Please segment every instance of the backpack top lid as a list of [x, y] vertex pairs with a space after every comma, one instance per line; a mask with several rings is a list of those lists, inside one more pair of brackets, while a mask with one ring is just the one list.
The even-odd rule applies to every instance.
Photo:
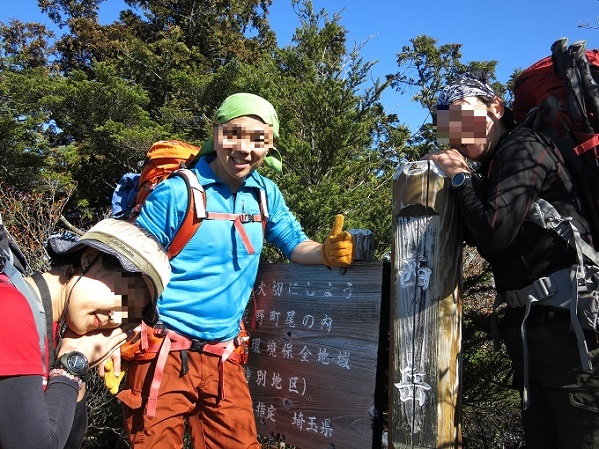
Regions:
[[557, 75], [554, 68], [551, 56], [547, 56], [524, 70], [517, 78], [514, 85], [514, 99], [513, 110], [514, 120], [518, 123], [522, 122], [526, 117], [529, 111], [540, 104], [552, 95], [556, 95], [560, 100], [565, 101], [567, 94], [567, 90], [564, 80]]
[[[520, 123], [524, 121], [531, 109], [541, 105], [547, 99], [554, 96], [557, 108], [567, 114], [569, 102], [568, 96], [570, 91], [569, 82], [566, 75], [562, 75], [558, 69], [555, 56], [551, 55], [538, 61], [522, 71], [515, 81], [514, 86], [514, 102], [512, 108], [515, 122]], [[599, 79], [599, 50], [585, 50], [584, 54], [588, 62], [589, 68], [594, 78]], [[576, 64], [573, 53], [576, 46], [583, 46], [585, 42], [578, 42], [566, 49], [567, 41], [565, 38], [557, 41], [552, 45], [552, 50], [559, 45], [564, 46], [562, 50], [567, 60], [567, 64]], [[563, 126], [562, 122], [555, 117], [550, 117], [556, 119], [553, 125], [560, 130]]]
[[187, 168], [199, 152], [200, 148], [191, 144], [177, 140], [164, 140], [156, 142], [152, 145], [146, 154], [146, 157], [139, 181], [140, 188], [145, 183], [150, 181], [153, 185], [175, 170], [181, 168], [182, 162]]

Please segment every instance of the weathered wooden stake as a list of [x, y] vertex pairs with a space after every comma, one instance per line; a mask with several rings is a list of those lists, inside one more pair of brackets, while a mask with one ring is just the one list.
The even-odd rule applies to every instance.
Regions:
[[449, 181], [433, 162], [419, 161], [404, 164], [399, 168], [394, 179], [393, 202], [393, 238], [391, 287], [390, 395], [389, 446], [395, 449], [422, 448], [448, 449], [461, 448], [460, 405], [461, 342], [461, 233], [457, 206], [448, 189]]

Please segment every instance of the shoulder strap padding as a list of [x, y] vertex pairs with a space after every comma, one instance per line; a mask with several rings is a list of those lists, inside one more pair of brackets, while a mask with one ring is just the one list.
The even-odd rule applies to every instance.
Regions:
[[170, 260], [177, 255], [183, 249], [199, 228], [203, 219], [206, 218], [206, 199], [205, 192], [196, 175], [188, 169], [180, 169], [173, 172], [170, 176], [178, 176], [182, 178], [186, 185], [188, 193], [188, 204], [184, 218], [180, 226], [167, 249], [167, 254]]
[[52, 303], [51, 296], [48, 285], [41, 272], [34, 272], [31, 276], [37, 287], [40, 293], [43, 306], [45, 312], [46, 324], [46, 333], [48, 345], [49, 366], [53, 368], [55, 361], [55, 348], [53, 330], [53, 322]]

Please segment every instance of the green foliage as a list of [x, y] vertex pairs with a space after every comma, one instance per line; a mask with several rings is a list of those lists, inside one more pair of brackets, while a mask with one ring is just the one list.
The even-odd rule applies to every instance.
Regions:
[[4, 162], [0, 168], [0, 180], [25, 191], [35, 190], [49, 178], [56, 178], [62, 172], [50, 168], [50, 157], [52, 153], [51, 143], [46, 133], [49, 127], [50, 115], [40, 102], [48, 83], [48, 72], [43, 68], [19, 68], [18, 72], [9, 69], [2, 70], [0, 80], [0, 142]]
[[[273, 99], [283, 125], [278, 147], [283, 154], [285, 175], [276, 178], [291, 208], [297, 215], [309, 235], [317, 240], [322, 240], [329, 231], [335, 214], [344, 213], [349, 228], [368, 228], [374, 232], [379, 243], [377, 254], [381, 256], [387, 249], [390, 241], [391, 179], [393, 164], [397, 159], [397, 150], [390, 145], [402, 145], [406, 130], [398, 132], [397, 118], [385, 114], [379, 102], [380, 96], [386, 85], [365, 86], [373, 63], [364, 63], [357, 48], [347, 51], [346, 46], [346, 31], [339, 23], [340, 18], [337, 14], [331, 18], [323, 11], [315, 13], [310, 2], [301, 5], [294, 1], [301, 25], [295, 32], [292, 45], [276, 51], [274, 62], [278, 72], [270, 91], [275, 93]], [[374, 216], [390, 218], [383, 222], [368, 221]]]
[[522, 437], [521, 413], [519, 393], [512, 386], [513, 370], [503, 345], [497, 351], [494, 346], [494, 337], [491, 333], [495, 292], [493, 277], [488, 265], [474, 248], [464, 247], [464, 261], [463, 320], [462, 330], [463, 362], [462, 384], [463, 392], [462, 414], [464, 447], [472, 449], [519, 448]]
[[[216, 67], [235, 60], [243, 62], [250, 62], [262, 52], [273, 48], [275, 41], [274, 33], [270, 29], [266, 16], [272, 0], [239, 0], [228, 4], [215, 0], [193, 0], [174, 3], [162, 0], [127, 0], [128, 5], [143, 13], [148, 19], [144, 27], [152, 34], [175, 27], [180, 28], [186, 47], [197, 49], [203, 57], [209, 60], [210, 67]], [[130, 14], [129, 21], [135, 16]]]
[[[450, 80], [463, 73], [472, 72], [490, 81], [495, 78], [495, 69], [498, 61], [486, 61], [465, 63], [461, 62], [461, 44], [449, 44], [437, 45], [438, 40], [424, 34], [410, 40], [410, 45], [403, 46], [401, 52], [397, 54], [398, 72], [388, 76], [392, 87], [401, 93], [414, 92], [412, 99], [418, 102], [434, 118], [436, 114], [436, 99], [439, 92]], [[419, 158], [424, 154], [436, 148], [436, 138], [433, 123], [423, 125], [410, 141], [411, 150], [410, 158]], [[498, 93], [502, 93], [503, 86], [495, 82], [494, 87], [498, 88]]]
[[89, 423], [82, 449], [102, 449], [106, 448], [115, 449], [125, 449], [129, 447], [125, 430], [123, 426], [121, 404], [105, 387], [103, 379], [95, 374], [90, 381], [86, 383], [87, 391], [87, 399], [88, 419]]
[[136, 168], [151, 143], [170, 134], [167, 129], [151, 119], [146, 107], [149, 101], [143, 89], [117, 76], [111, 68], [99, 62], [94, 68], [97, 77], [91, 80], [85, 72], [75, 71], [68, 77], [55, 77], [48, 90], [39, 102], [51, 111], [52, 126], [44, 131], [57, 147], [67, 147], [72, 150], [68, 168], [74, 181], [79, 185], [71, 205], [77, 207], [85, 206], [93, 209], [82, 215], [97, 218], [100, 209], [106, 207], [115, 184], [124, 172]]

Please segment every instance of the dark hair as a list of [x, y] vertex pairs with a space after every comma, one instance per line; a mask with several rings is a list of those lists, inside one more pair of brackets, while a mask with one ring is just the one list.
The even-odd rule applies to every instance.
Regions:
[[56, 267], [64, 268], [61, 278], [61, 282], [65, 282], [71, 279], [76, 274], [81, 271], [81, 258], [84, 248], [70, 253], [59, 254], [55, 253], [50, 245], [46, 245], [46, 249], [49, 257], [50, 268], [58, 268]]
[[[513, 130], [515, 128], [515, 124], [513, 116], [513, 111], [504, 104], [504, 112], [500, 120], [506, 129], [509, 131]], [[491, 99], [487, 97], [477, 96], [476, 98], [480, 100], [484, 104], [487, 106], [491, 105], [495, 99]], [[499, 100], [503, 102], [501, 98]]]
[[[83, 273], [81, 262], [82, 253], [89, 247], [84, 247], [76, 251], [70, 253], [58, 254], [48, 249], [48, 251], [50, 258], [50, 268], [63, 268], [63, 273], [61, 277], [61, 282], [66, 282], [76, 275]], [[117, 257], [101, 252], [99, 252], [98, 256], [93, 263], [97, 263], [99, 258], [105, 268], [112, 271], [123, 271], [123, 268]], [[91, 263], [88, 268], [92, 266]]]

